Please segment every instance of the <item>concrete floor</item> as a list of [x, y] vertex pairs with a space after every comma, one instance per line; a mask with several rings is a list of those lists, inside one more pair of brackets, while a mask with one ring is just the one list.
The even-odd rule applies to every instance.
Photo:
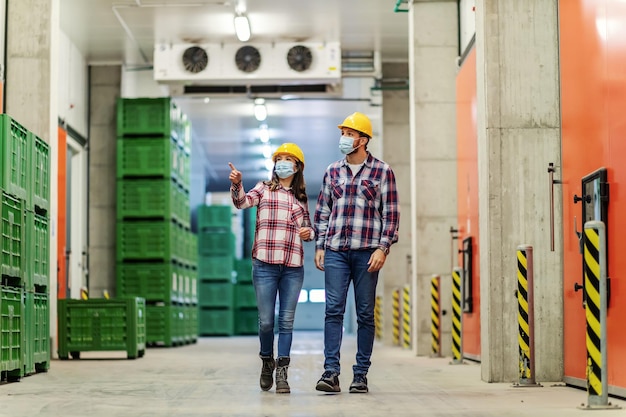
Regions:
[[[585, 391], [545, 382], [538, 388], [515, 388], [510, 384], [488, 384], [480, 381], [480, 368], [477, 364], [449, 365], [449, 358], [434, 359], [414, 356], [401, 348], [376, 345], [369, 375], [370, 394], [351, 394], [347, 392], [352, 377], [351, 368], [355, 350], [355, 339], [349, 335], [344, 338], [341, 382], [342, 394], [326, 394], [315, 391], [314, 387], [323, 370], [322, 333], [298, 332], [295, 336], [289, 377], [292, 393], [278, 395], [273, 391], [261, 392], [258, 385], [260, 366], [257, 338], [253, 336], [224, 338], [201, 338], [197, 344], [174, 348], [149, 348], [144, 357], [136, 360], [127, 360], [122, 352], [83, 353], [80, 360], [53, 360], [49, 372], [26, 377], [19, 382], [0, 385], [0, 417], [33, 416], [70, 417], [209, 416], [267, 416], [398, 417], [402, 416], [471, 417], [505, 416], [546, 417], [587, 416], [589, 412], [576, 407], [588, 403]], [[623, 409], [598, 412], [602, 416], [626, 416], [626, 402], [610, 398], [610, 403], [620, 405]]]

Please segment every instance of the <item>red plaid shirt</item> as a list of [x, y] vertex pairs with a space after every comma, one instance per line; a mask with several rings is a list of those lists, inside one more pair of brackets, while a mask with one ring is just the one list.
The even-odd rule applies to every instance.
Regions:
[[[252, 257], [264, 262], [272, 264], [280, 264], [290, 267], [301, 267], [303, 263], [303, 251], [302, 240], [298, 233], [301, 226], [306, 225], [311, 227], [310, 217], [307, 205], [297, 200], [292, 191], [279, 186], [275, 191], [271, 191], [263, 182], [259, 182], [253, 189], [246, 193], [241, 184], [231, 184], [231, 194], [233, 203], [236, 208], [241, 209], [257, 206], [255, 237], [252, 252]], [[315, 239], [312, 231], [310, 240]]]

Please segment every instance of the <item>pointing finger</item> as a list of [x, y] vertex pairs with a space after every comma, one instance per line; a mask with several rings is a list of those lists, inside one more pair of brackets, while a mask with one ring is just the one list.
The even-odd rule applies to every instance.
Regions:
[[229, 161], [228, 165], [232, 171], [236, 171], [236, 169], [234, 165], [230, 162]]

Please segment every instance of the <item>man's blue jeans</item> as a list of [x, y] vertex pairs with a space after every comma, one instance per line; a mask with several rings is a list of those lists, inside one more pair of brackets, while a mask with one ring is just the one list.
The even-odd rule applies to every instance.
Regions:
[[304, 267], [287, 267], [283, 265], [266, 263], [253, 258], [253, 283], [255, 288], [259, 317], [260, 356], [273, 357], [274, 349], [274, 328], [275, 310], [277, 295], [279, 300], [278, 337], [278, 357], [289, 357], [292, 343], [293, 326], [296, 308], [304, 278]]
[[368, 272], [368, 261], [374, 249], [339, 251], [326, 250], [324, 260], [326, 300], [324, 338], [325, 370], [340, 373], [340, 352], [347, 295], [350, 282], [353, 281], [357, 320], [357, 346], [356, 363], [353, 367], [354, 374], [367, 374], [371, 364], [370, 360], [374, 343], [375, 333], [374, 310], [378, 277], [378, 272]]

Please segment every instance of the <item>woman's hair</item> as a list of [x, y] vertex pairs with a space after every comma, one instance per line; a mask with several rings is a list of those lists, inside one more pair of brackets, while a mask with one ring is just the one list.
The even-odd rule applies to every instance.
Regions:
[[[296, 163], [297, 173], [296, 171], [294, 175], [291, 184], [291, 189], [296, 199], [302, 203], [306, 204], [308, 201], [306, 190], [306, 185], [303, 174], [303, 166], [299, 159]], [[268, 187], [271, 191], [275, 191], [280, 185], [278, 175], [273, 170], [272, 179], [264, 182]]]

